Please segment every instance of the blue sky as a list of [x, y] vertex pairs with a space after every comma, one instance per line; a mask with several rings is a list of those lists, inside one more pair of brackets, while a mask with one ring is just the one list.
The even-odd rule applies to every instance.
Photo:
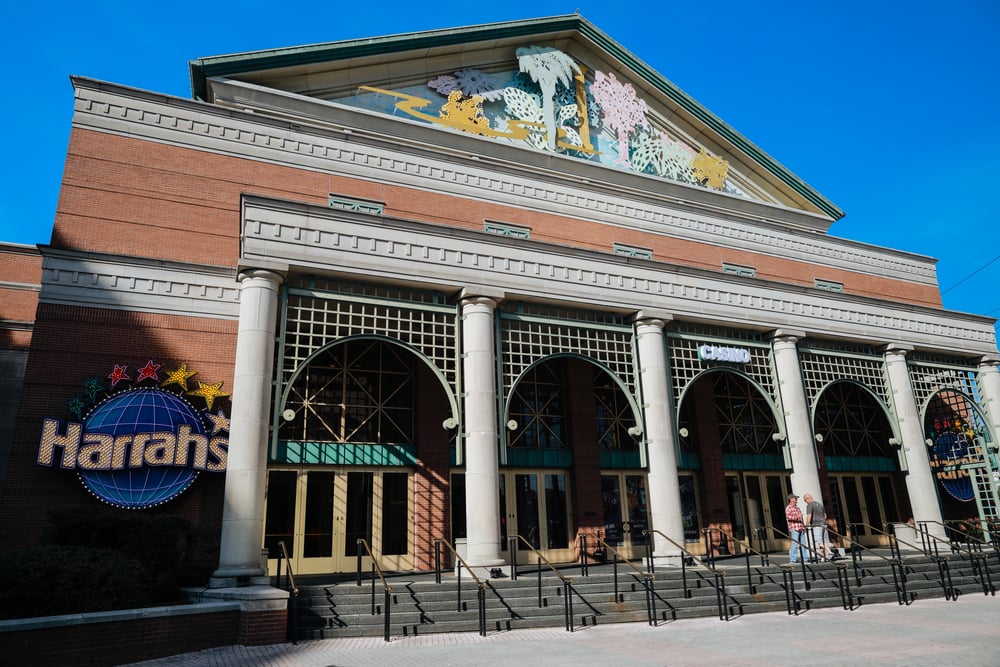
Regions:
[[48, 243], [74, 107], [69, 75], [85, 76], [178, 96], [190, 97], [188, 61], [203, 56], [579, 12], [843, 209], [847, 216], [832, 226], [832, 235], [935, 257], [946, 308], [1000, 318], [1000, 0], [841, 0], [835, 3], [719, 0], [711, 3], [574, 0], [525, 4], [439, 1], [435, 3], [258, 1], [212, 2], [186, 6], [139, 2], [11, 3], [0, 12], [0, 48], [9, 76], [0, 107], [6, 159], [0, 199], [0, 242]]

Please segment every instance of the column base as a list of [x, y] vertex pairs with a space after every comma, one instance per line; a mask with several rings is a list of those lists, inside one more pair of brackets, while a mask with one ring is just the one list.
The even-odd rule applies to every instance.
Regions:
[[683, 566], [683, 558], [685, 557], [680, 551], [663, 554], [654, 554], [653, 559], [654, 567], [671, 568]]
[[212, 589], [229, 588], [245, 588], [251, 586], [269, 586], [271, 578], [259, 568], [234, 568], [232, 569], [220, 569], [213, 573], [209, 580], [208, 587]]

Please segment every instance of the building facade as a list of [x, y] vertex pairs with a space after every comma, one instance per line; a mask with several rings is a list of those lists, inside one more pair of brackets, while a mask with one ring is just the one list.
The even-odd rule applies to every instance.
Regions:
[[703, 552], [706, 529], [719, 541], [785, 540], [784, 503], [789, 492], [823, 497], [839, 531], [870, 545], [883, 541], [886, 524], [916, 519], [942, 530], [946, 522], [996, 520], [1000, 374], [993, 319], [943, 310], [932, 258], [830, 236], [840, 209], [579, 15], [197, 59], [191, 63], [193, 100], [74, 77], [75, 114], [51, 244], [39, 246], [43, 272], [0, 514], [14, 545], [35, 541], [53, 509], [103, 501], [129, 510], [178, 512], [206, 525], [218, 548], [217, 588], [263, 580], [283, 544], [297, 574], [352, 571], [362, 538], [385, 570], [431, 569], [436, 539], [454, 544], [472, 566], [490, 567], [539, 552], [554, 563], [576, 560], [582, 535], [601, 537], [628, 557]]

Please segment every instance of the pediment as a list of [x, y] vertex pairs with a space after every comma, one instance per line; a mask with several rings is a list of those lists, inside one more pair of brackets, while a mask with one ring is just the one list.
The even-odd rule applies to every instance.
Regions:
[[[808, 212], [827, 222], [816, 226], [824, 231], [843, 212], [659, 74], [578, 15], [393, 36], [200, 59], [190, 63], [195, 96], [214, 102], [213, 86], [228, 80], [420, 123], [534, 151], [561, 155], [729, 196]], [[449, 135], [443, 132], [440, 141], [446, 144]]]

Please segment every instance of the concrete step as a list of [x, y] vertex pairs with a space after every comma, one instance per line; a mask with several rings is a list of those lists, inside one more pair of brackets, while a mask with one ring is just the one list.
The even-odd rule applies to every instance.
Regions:
[[[724, 571], [725, 611], [732, 617], [750, 613], [789, 612], [787, 598], [793, 598], [792, 614], [813, 608], [843, 606], [847, 590], [850, 594], [850, 606], [899, 602], [891, 566], [885, 560], [869, 557], [856, 564], [850, 560], [808, 565], [803, 579], [801, 566], [790, 569], [792, 588], [787, 595], [783, 587], [789, 566], [751, 564], [749, 578], [744, 564], [729, 561]], [[435, 633], [479, 631], [477, 590], [472, 580], [463, 580], [459, 611], [456, 577], [447, 576], [437, 585], [431, 575], [419, 573], [391, 579], [390, 634], [394, 636]], [[298, 638], [358, 636], [380, 636], [385, 632], [384, 595], [379, 584], [375, 596], [376, 614], [372, 614], [371, 584], [340, 581], [332, 584], [303, 586], [298, 601]], [[486, 629], [493, 632], [516, 628], [565, 626], [564, 581], [548, 572], [541, 577], [542, 605], [538, 602], [538, 574], [521, 572], [515, 581], [508, 578], [488, 579], [485, 601]], [[619, 569], [617, 598], [610, 566], [591, 566], [589, 576], [581, 576], [579, 570], [563, 572], [573, 585], [573, 627], [620, 622], [648, 622], [646, 594], [640, 575], [629, 569]], [[715, 576], [706, 569], [657, 569], [653, 583], [657, 622], [719, 615]], [[918, 555], [904, 556], [907, 602], [946, 596], [936, 560]], [[948, 556], [952, 589], [955, 595], [982, 594], [984, 577], [975, 577], [969, 557]], [[1000, 585], [1000, 565], [994, 556], [990, 564], [991, 574]]]

